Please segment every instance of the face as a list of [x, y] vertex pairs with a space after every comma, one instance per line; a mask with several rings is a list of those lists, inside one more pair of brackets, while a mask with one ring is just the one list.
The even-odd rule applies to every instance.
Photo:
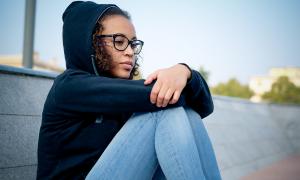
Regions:
[[[115, 77], [121, 78], [125, 78], [125, 79], [129, 78], [131, 72], [134, 66], [135, 62], [135, 57], [134, 52], [130, 45], [123, 51], [121, 51], [117, 50], [114, 46], [113, 39], [113, 37], [106, 37], [101, 40], [105, 42], [105, 49], [107, 53], [111, 56], [112, 60], [112, 65], [110, 69], [110, 74]], [[133, 25], [130, 20], [122, 16], [118, 15], [112, 15], [114, 16], [109, 16], [105, 18], [102, 22], [102, 24], [104, 28], [101, 34], [104, 35], [117, 34], [121, 34], [123, 35], [130, 40], [136, 39], [136, 33]]]

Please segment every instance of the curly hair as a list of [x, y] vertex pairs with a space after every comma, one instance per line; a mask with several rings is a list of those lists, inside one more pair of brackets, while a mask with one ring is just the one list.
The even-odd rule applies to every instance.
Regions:
[[[118, 8], [112, 8], [105, 12], [105, 13], [101, 19], [99, 19], [95, 26], [93, 34], [93, 46], [95, 54], [95, 59], [96, 65], [99, 71], [103, 74], [108, 74], [109, 71], [112, 66], [112, 58], [107, 52], [104, 47], [105, 46], [98, 46], [99, 42], [99, 39], [95, 36], [102, 33], [104, 26], [103, 28], [102, 22], [106, 17], [114, 15], [120, 15], [128, 19], [129, 20], [131, 20], [129, 13], [125, 11]], [[139, 73], [138, 69], [139, 65], [137, 62], [139, 57], [135, 55], [135, 65], [132, 70], [129, 79], [132, 79], [134, 75], [135, 76], [139, 75]]]

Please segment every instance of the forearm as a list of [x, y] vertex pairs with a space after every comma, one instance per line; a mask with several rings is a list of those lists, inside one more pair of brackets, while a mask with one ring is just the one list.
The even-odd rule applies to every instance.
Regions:
[[[56, 93], [55, 99], [57, 103], [57, 106], [65, 110], [84, 112], [112, 113], [127, 112], [150, 111], [161, 109], [150, 102], [150, 93], [152, 89], [153, 84], [145, 86], [144, 84], [144, 80], [128, 80], [93, 76], [84, 74], [79, 76], [73, 77], [72, 73], [71, 75], [59, 81], [60, 83], [56, 85]], [[184, 98], [181, 98], [179, 102], [172, 106], [178, 106], [186, 104]]]

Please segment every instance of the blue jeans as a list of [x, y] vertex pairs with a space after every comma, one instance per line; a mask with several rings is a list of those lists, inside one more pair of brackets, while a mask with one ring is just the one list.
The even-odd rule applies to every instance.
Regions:
[[220, 173], [211, 143], [200, 116], [196, 112], [189, 108], [177, 107], [154, 112], [138, 113], [134, 113], [130, 119], [125, 124], [113, 139], [89, 173], [86, 178], [89, 180], [97, 179], [118, 180], [143, 180], [158, 179], [183, 180], [217, 180], [221, 179]]

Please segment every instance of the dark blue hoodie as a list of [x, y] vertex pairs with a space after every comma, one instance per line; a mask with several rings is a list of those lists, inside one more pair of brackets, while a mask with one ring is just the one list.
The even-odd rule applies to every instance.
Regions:
[[[94, 53], [92, 46], [92, 34], [97, 21], [101, 18], [106, 11], [111, 8], [119, 8], [115, 5], [109, 4], [98, 4], [91, 2], [73, 2], [68, 6], [63, 15], [63, 42], [67, 69], [55, 79], [52, 87], [47, 97], [42, 114], [42, 122], [39, 135], [38, 150], [38, 162], [37, 179], [84, 179], [90, 170], [99, 158], [112, 139], [133, 112], [146, 112], [160, 110], [154, 105], [150, 103], [150, 94], [153, 84], [148, 86], [144, 86], [144, 80], [128, 80], [101, 76], [97, 76], [93, 68], [92, 57]], [[178, 102], [174, 105], [166, 107], [179, 106], [190, 106], [203, 118], [213, 112], [213, 102], [207, 85], [205, 81], [199, 73], [193, 70], [191, 78], [185, 88]]]

